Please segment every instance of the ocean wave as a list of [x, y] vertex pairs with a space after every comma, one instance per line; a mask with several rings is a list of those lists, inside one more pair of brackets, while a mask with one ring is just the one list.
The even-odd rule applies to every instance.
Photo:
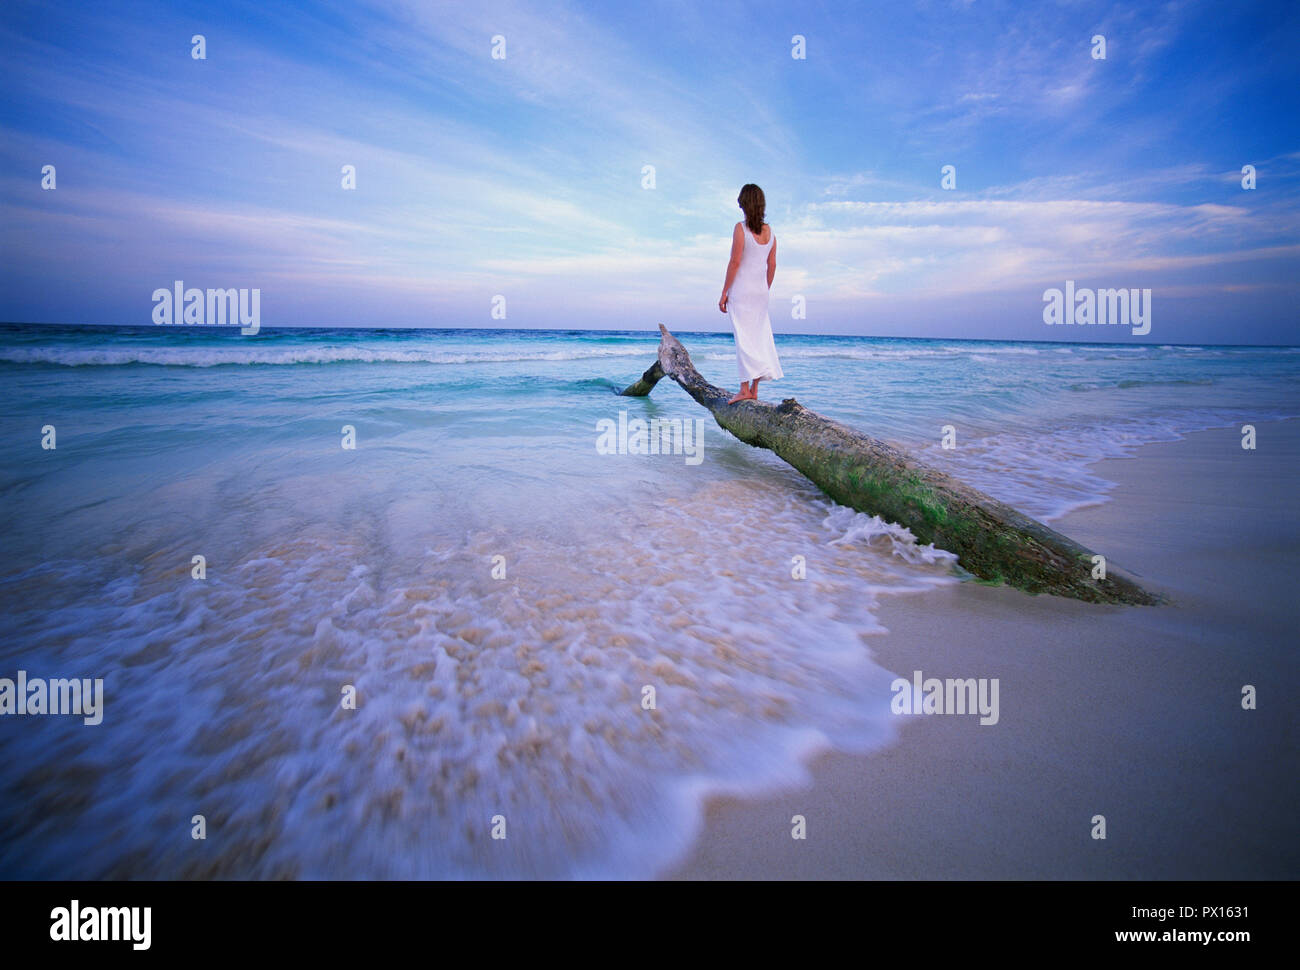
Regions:
[[111, 349], [70, 348], [54, 347], [8, 348], [0, 350], [0, 362], [20, 364], [48, 364], [72, 367], [146, 365], [203, 368], [226, 366], [268, 365], [272, 366], [364, 363], [492, 364], [499, 363], [569, 361], [618, 357], [654, 357], [655, 347], [606, 347], [565, 351], [464, 353], [430, 350], [406, 350], [394, 348], [326, 347], [297, 347], [280, 349], [273, 347], [254, 349], [146, 347]]
[[[800, 348], [782, 344], [781, 335], [777, 334], [778, 355], [783, 359], [811, 359], [873, 361], [879, 360], [902, 361], [926, 358], [960, 359], [968, 355], [964, 350], [943, 350], [927, 349], [905, 350], [871, 349]], [[735, 361], [735, 352], [705, 351], [691, 355], [696, 359], [721, 360]]]
[[838, 535], [827, 544], [838, 545], [861, 543], [869, 545], [880, 545], [879, 540], [884, 539], [889, 552], [908, 563], [929, 566], [941, 563], [955, 564], [958, 558], [955, 554], [938, 548], [932, 543], [923, 546], [919, 544], [910, 530], [903, 526], [885, 520], [876, 515], [869, 515], [844, 506], [837, 505], [828, 510], [823, 526]]
[[[173, 535], [166, 516], [151, 520], [148, 564], [108, 554], [82, 562], [53, 560], [0, 580], [0, 604], [38, 653], [0, 641], [0, 661], [36, 672], [99, 671], [112, 690], [103, 733], [92, 748], [49, 718], [0, 739], [0, 782], [12, 796], [0, 808], [0, 869], [42, 876], [274, 878], [644, 878], [660, 873], [691, 846], [710, 794], [757, 794], [804, 783], [808, 755], [819, 750], [869, 751], [893, 740], [897, 721], [889, 712], [891, 673], [873, 662], [861, 635], [884, 630], [872, 615], [877, 596], [958, 583], [949, 553], [917, 545], [904, 530], [805, 493], [792, 499], [787, 481], [722, 481], [660, 498], [653, 506], [591, 505], [558, 546], [546, 530], [466, 530], [423, 513], [399, 539], [282, 520], [225, 548], [204, 545], [216, 570], [200, 584], [156, 563], [175, 559], [187, 570], [192, 524]], [[348, 501], [322, 506], [318, 479], [281, 482], [260, 512], [308, 507], [332, 523]], [[198, 810], [220, 821], [220, 839], [201, 855], [166, 833]], [[94, 799], [69, 798], [59, 776], [22, 770], [20, 753], [33, 750], [98, 791]], [[509, 555], [509, 575], [497, 582], [483, 567], [497, 552]], [[509, 838], [495, 843], [487, 832], [498, 814], [507, 821]], [[344, 684], [357, 689], [355, 710], [339, 705]], [[192, 494], [152, 492], [155, 506]], [[656, 707], [641, 706], [646, 685], [656, 689]], [[806, 559], [806, 576], [790, 574], [795, 556]]]
[[1172, 386], [1208, 386], [1217, 383], [1212, 378], [1204, 379], [1174, 379], [1162, 380], [1122, 379], [1111, 381], [1096, 381], [1075, 383], [1068, 386], [1070, 391], [1091, 391], [1105, 389], [1129, 389], [1139, 387]]
[[[959, 448], [946, 450], [932, 441], [912, 449], [922, 459], [1023, 512], [1049, 522], [1079, 508], [1105, 503], [1115, 484], [1096, 475], [1089, 466], [1102, 459], [1134, 457], [1138, 448], [1149, 443], [1176, 441], [1191, 433], [1240, 425], [1243, 417], [1228, 409], [1194, 409], [1167, 415], [1072, 424], [1048, 431], [1003, 432], [968, 441]], [[1300, 415], [1271, 411], [1253, 413], [1248, 420], [1283, 420]]]

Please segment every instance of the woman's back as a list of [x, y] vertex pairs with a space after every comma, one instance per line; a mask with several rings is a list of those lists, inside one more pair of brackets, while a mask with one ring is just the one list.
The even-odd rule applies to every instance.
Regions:
[[772, 228], [765, 223], [760, 238], [766, 240], [761, 243], [744, 223], [740, 223], [744, 237], [744, 246], [733, 289], [737, 286], [756, 292], [761, 289], [765, 303], [767, 294], [767, 263], [773, 240]]

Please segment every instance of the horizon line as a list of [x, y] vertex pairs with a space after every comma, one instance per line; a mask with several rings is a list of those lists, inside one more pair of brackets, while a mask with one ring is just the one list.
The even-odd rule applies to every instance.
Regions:
[[[970, 337], [938, 337], [840, 333], [794, 332], [774, 330], [775, 335], [798, 337], [951, 342], [1038, 344], [1080, 346], [1134, 346], [1223, 348], [1244, 347], [1259, 348], [1300, 349], [1300, 344], [1232, 343], [1181, 343], [1167, 340], [1155, 341], [1077, 341], [1053, 339]], [[591, 333], [644, 334], [659, 337], [656, 330], [566, 327], [523, 327], [376, 325], [260, 325], [260, 331], [333, 331], [396, 330], [421, 332], [440, 331], [507, 333]], [[76, 323], [41, 321], [0, 321], [0, 327], [29, 328], [57, 327], [150, 330], [161, 329], [157, 324]], [[238, 327], [214, 325], [172, 325], [162, 329], [194, 331], [238, 331]], [[676, 330], [670, 332], [702, 336], [731, 335], [727, 330]]]

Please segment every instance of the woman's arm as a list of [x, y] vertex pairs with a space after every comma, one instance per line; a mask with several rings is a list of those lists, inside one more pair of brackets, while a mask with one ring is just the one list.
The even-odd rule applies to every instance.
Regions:
[[719, 310], [725, 314], [728, 301], [728, 296], [730, 288], [733, 283], [740, 264], [744, 249], [743, 224], [737, 223], [733, 232], [733, 239], [731, 252], [721, 297], [719, 301]]
[[773, 235], [772, 243], [767, 262], [767, 285], [770, 290], [774, 278], [776, 267], [776, 243]]

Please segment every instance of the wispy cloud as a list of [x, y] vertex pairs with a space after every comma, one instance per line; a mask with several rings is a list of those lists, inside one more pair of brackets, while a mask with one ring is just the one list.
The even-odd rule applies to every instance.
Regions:
[[[10, 100], [0, 112], [0, 242], [4, 256], [0, 316], [135, 320], [159, 281], [185, 271], [267, 283], [298, 322], [427, 324], [430, 305], [468, 325], [484, 323], [492, 294], [516, 295], [535, 325], [582, 325], [667, 314], [703, 326], [720, 288], [739, 184], [756, 180], [766, 188], [780, 256], [774, 300], [801, 293], [836, 311], [818, 318], [824, 328], [856, 326], [854, 302], [962, 300], [977, 294], [1018, 294], [1063, 278], [1123, 278], [1181, 293], [1208, 286], [1227, 308], [1235, 294], [1285, 292], [1294, 274], [1300, 207], [1300, 153], [1294, 140], [1294, 98], [1278, 82], [1296, 71], [1266, 57], [1240, 61], [1237, 72], [1177, 73], [1200, 55], [1222, 63], [1236, 30], [1265, 45], [1287, 22], [1253, 23], [1244, 15], [1206, 39], [1201, 5], [933, 3], [882, 11], [836, 6], [665, 3], [628, 9], [586, 4], [378, 2], [338, 8], [236, 7], [226, 16], [147, 6], [127, 15], [88, 5], [43, 12], [21, 3], [7, 6], [0, 28]], [[1196, 105], [1245, 99], [1210, 130], [1186, 124]], [[208, 34], [208, 60], [189, 58], [190, 34]], [[58, 190], [39, 189], [40, 165], [57, 164]], [[957, 167], [957, 191], [940, 189], [941, 165]], [[1260, 187], [1242, 190], [1240, 168], [1256, 164]], [[1092, 34], [1107, 35], [1107, 60], [1089, 56]], [[92, 265], [105, 297], [83, 302]], [[790, 57], [793, 34], [807, 37], [807, 60]], [[356, 165], [357, 189], [341, 188], [341, 166]], [[492, 58], [493, 36], [505, 36], [506, 59]], [[643, 166], [654, 166], [655, 188], [642, 188]]]

